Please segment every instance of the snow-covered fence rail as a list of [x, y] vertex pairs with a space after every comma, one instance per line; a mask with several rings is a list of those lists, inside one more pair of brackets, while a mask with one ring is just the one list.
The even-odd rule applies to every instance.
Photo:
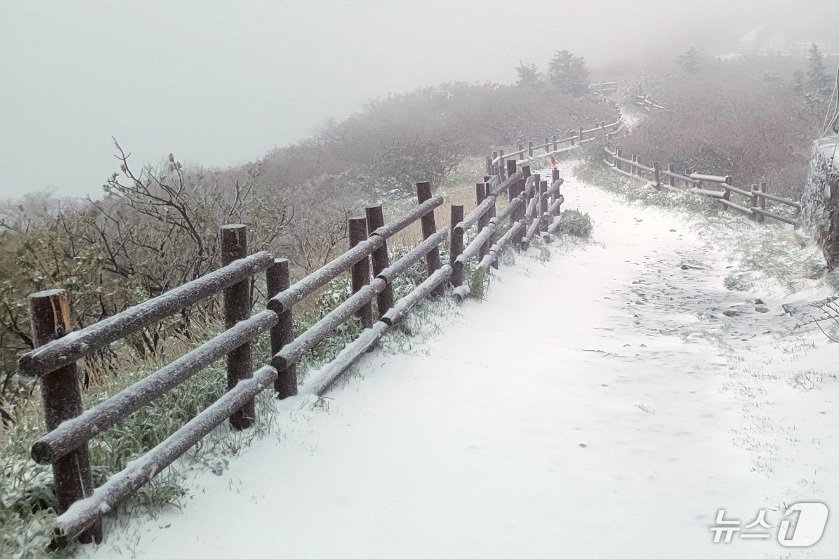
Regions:
[[619, 117], [616, 121], [609, 123], [602, 121], [595, 127], [587, 129], [581, 127], [575, 132], [571, 132], [566, 136], [561, 138], [557, 135], [544, 139], [544, 143], [535, 143], [531, 141], [526, 144], [518, 143], [516, 151], [506, 152], [502, 149], [493, 152], [492, 156], [486, 158], [486, 174], [491, 175], [504, 176], [506, 162], [511, 159], [516, 159], [523, 164], [534, 157], [554, 155], [578, 149], [583, 145], [601, 138], [611, 140], [623, 127], [623, 120]]
[[646, 95], [636, 95], [635, 100], [635, 104], [643, 109], [648, 112], [655, 110], [661, 110], [666, 108], [650, 98]]
[[[550, 185], [514, 159], [506, 159], [503, 171], [499, 166], [476, 185], [476, 208], [464, 217], [463, 206], [451, 206], [451, 227], [437, 231], [434, 213], [443, 203], [442, 197], [432, 195], [430, 182], [417, 183], [417, 205], [386, 225], [381, 206], [367, 207], [364, 216], [348, 220], [349, 249], [296, 283], [290, 284], [289, 262], [264, 251], [248, 256], [247, 229], [244, 225], [227, 225], [220, 229], [222, 268], [78, 331], [72, 333], [68, 298], [62, 289], [31, 294], [29, 301], [36, 349], [20, 358], [21, 373], [40, 379], [47, 430], [33, 445], [31, 453], [36, 463], [52, 465], [58, 502], [57, 528], [59, 540], [102, 541], [101, 517], [181, 456], [217, 426], [228, 420], [233, 429], [248, 429], [257, 421], [254, 399], [261, 391], [272, 388], [279, 399], [302, 393], [322, 394], [392, 326], [428, 295], [442, 295], [448, 282], [459, 299], [469, 294], [463, 285], [466, 268], [474, 261], [477, 270], [498, 267], [501, 253], [509, 245], [525, 249], [539, 233], [547, 243], [559, 222], [562, 180], [554, 169]], [[88, 409], [83, 409], [76, 367], [77, 360], [173, 315], [221, 292], [226, 329], [138, 382]], [[227, 360], [227, 392], [166, 439], [94, 489], [87, 442], [126, 417], [157, 400], [222, 358]], [[304, 331], [296, 334], [292, 330], [294, 306], [344, 273], [351, 273], [352, 295]], [[304, 355], [354, 316], [359, 317], [363, 332], [331, 361], [299, 387], [296, 365]], [[387, 239], [419, 220], [424, 240], [394, 262], [390, 262]], [[406, 295], [394, 303], [393, 281], [424, 258], [427, 278]], [[251, 345], [265, 332], [270, 333], [271, 365], [254, 366]], [[253, 285], [263, 273], [268, 299], [267, 308], [251, 316]], [[440, 246], [449, 239], [449, 263], [441, 263]], [[474, 228], [476, 233], [464, 247], [464, 236]]]
[[[801, 203], [767, 193], [767, 182], [751, 186], [747, 189], [734, 186], [732, 177], [698, 173], [688, 169], [682, 174], [676, 172], [670, 163], [664, 171], [658, 162], [653, 162], [652, 167], [643, 164], [639, 155], [633, 154], [631, 158], [624, 157], [621, 149], [604, 147], [606, 156], [602, 161], [612, 170], [630, 178], [639, 180], [659, 190], [663, 189], [700, 195], [716, 199], [725, 207], [739, 212], [758, 222], [763, 222], [767, 218], [790, 224], [797, 228], [800, 226]], [[785, 209], [767, 210], [767, 202], [788, 208], [785, 216], [778, 212]], [[739, 203], [731, 199], [732, 193], [746, 199]]]
[[611, 81], [607, 82], [603, 82], [595, 83], [589, 85], [589, 89], [592, 93], [597, 94], [605, 95], [617, 92], [618, 90], [618, 83], [615, 81]]

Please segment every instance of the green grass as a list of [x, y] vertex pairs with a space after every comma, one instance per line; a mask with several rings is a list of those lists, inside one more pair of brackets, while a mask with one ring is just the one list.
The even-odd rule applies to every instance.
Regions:
[[479, 300], [484, 300], [489, 286], [489, 273], [483, 268], [475, 268], [470, 275], [469, 273], [468, 286], [470, 296]]
[[[57, 551], [48, 551], [54, 527], [56, 503], [51, 468], [37, 464], [28, 456], [31, 446], [44, 432], [38, 384], [22, 382], [21, 391], [30, 395], [8, 407], [16, 422], [3, 426], [0, 434], [0, 558], [72, 557], [76, 550], [75, 544]], [[106, 479], [161, 442], [221, 396], [226, 386], [224, 361], [220, 361], [182, 385], [92, 439], [89, 445], [95, 486], [101, 485]], [[225, 425], [216, 429], [183, 457], [125, 500], [106, 519], [106, 528], [125, 523], [136, 514], [155, 515], [168, 507], [182, 505], [187, 494], [188, 473], [197, 469], [221, 473], [231, 459], [256, 440], [276, 431], [279, 418], [269, 390], [257, 396], [258, 419], [254, 428], [236, 432]], [[219, 324], [195, 328], [191, 341], [171, 335], [158, 357], [142, 361], [134, 360], [116, 344], [119, 374], [100, 374], [83, 394], [84, 408], [89, 408], [145, 377], [218, 333]], [[452, 298], [445, 297], [420, 304], [403, 323], [384, 337], [380, 346], [384, 351], [405, 352], [414, 346], [413, 335], [428, 336], [436, 333], [438, 317], [452, 315]], [[360, 321], [354, 318], [339, 327], [324, 341], [306, 354], [298, 366], [299, 380], [304, 381], [309, 372], [332, 360], [343, 347], [362, 331]], [[304, 331], [351, 295], [350, 279], [345, 274], [329, 284], [306, 311], [295, 312], [295, 334]], [[394, 296], [399, 300], [426, 278], [426, 260], [421, 260], [394, 282]], [[254, 346], [254, 364], [265, 363], [270, 359], [267, 336], [261, 336]], [[391, 254], [394, 261], [409, 249], [394, 249]], [[447, 247], [441, 247], [443, 262], [448, 260]]]
[[[18, 400], [12, 409], [16, 423], [2, 427], [0, 434], [0, 558], [72, 557], [78, 549], [74, 545], [52, 552], [48, 551], [56, 516], [51, 467], [35, 464], [29, 456], [31, 446], [44, 432], [38, 385], [23, 381], [20, 390], [32, 396]], [[89, 445], [95, 486], [99, 486], [109, 477], [161, 442], [221, 396], [226, 385], [223, 359], [148, 406], [143, 408], [91, 440]], [[179, 507], [185, 502], [190, 472], [210, 470], [220, 475], [230, 461], [255, 441], [279, 430], [279, 416], [270, 390], [257, 396], [257, 421], [254, 428], [236, 432], [224, 425], [216, 429], [183, 457], [121, 503], [105, 520], [105, 532], [127, 523], [137, 515], [155, 515], [170, 507]], [[208, 323], [194, 328], [190, 340], [172, 333], [166, 341], [163, 351], [154, 358], [138, 361], [120, 343], [114, 344], [117, 373], [98, 372], [83, 396], [85, 410], [145, 377], [218, 333], [221, 325]], [[405, 353], [417, 350], [417, 339], [423, 340], [439, 334], [445, 318], [460, 311], [453, 297], [432, 297], [418, 305], [408, 317], [384, 336], [378, 345], [379, 352]], [[359, 321], [353, 318], [339, 327], [325, 340], [306, 354], [298, 365], [299, 380], [303, 383], [309, 373], [327, 363], [363, 330]], [[303, 332], [351, 295], [350, 281], [346, 274], [330, 282], [306, 309], [295, 312], [294, 325], [296, 335]], [[426, 260], [421, 259], [394, 282], [394, 296], [398, 300], [426, 279]], [[490, 273], [473, 265], [467, 271], [467, 282], [472, 298], [485, 299], [490, 283]], [[590, 235], [591, 222], [587, 215], [569, 212], [569, 235]], [[262, 336], [254, 343], [254, 365], [270, 360], [267, 336]], [[507, 249], [499, 258], [504, 265], [514, 265], [517, 255]], [[391, 261], [405, 254], [408, 248], [391, 248]], [[448, 246], [440, 246], [441, 261], [448, 262]], [[550, 251], [539, 244], [541, 260], [549, 259]]]
[[589, 215], [576, 209], [570, 209], [560, 213], [559, 225], [556, 231], [560, 236], [572, 236], [582, 239], [586, 239], [590, 238], [593, 230], [593, 221]]
[[621, 197], [626, 200], [640, 203], [644, 205], [667, 208], [673, 208], [703, 213], [705, 215], [715, 215], [721, 213], [720, 205], [713, 200], [703, 196], [685, 194], [664, 189], [660, 191], [637, 180], [627, 178], [606, 167], [602, 162], [591, 162], [576, 167], [574, 171], [575, 176], [583, 181], [600, 187]]
[[827, 380], [831, 380], [835, 382], [839, 379], [835, 373], [827, 373], [810, 369], [799, 373], [792, 377], [788, 382], [794, 389], [803, 391], [805, 392], [813, 390]]

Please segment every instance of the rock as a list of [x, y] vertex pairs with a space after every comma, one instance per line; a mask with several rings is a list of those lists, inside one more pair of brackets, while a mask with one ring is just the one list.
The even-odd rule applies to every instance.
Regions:
[[670, 229], [671, 234], [672, 233], [676, 232], [676, 229]]
[[697, 270], [702, 270], [706, 269], [704, 266], [700, 265], [695, 265], [684, 263], [683, 262], [680, 266], [681, 269], [684, 270], [692, 269]]
[[764, 306], [756, 306], [754, 310], [761, 313], [765, 313], [769, 312], [769, 308], [768, 308]]
[[765, 304], [763, 300], [758, 298], [759, 299], [755, 299], [754, 302], [755, 305], [763, 305]]
[[799, 311], [798, 310], [794, 305], [785, 303], [782, 306], [782, 307], [785, 313], [789, 314], [791, 316], [797, 313]]
[[839, 266], [839, 168], [835, 162], [834, 155], [839, 138], [831, 136], [814, 142], [811, 158], [809, 175], [801, 199], [802, 208], [800, 220], [804, 226], [815, 234], [815, 238], [824, 255], [828, 268], [832, 270]]
[[740, 314], [738, 311], [730, 310], [724, 310], [722, 314], [728, 317], [734, 317], [739, 315]]

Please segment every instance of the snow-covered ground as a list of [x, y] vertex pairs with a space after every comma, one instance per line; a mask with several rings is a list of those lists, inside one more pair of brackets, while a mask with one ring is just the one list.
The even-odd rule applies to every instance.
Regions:
[[[795, 282], [796, 293], [760, 272], [740, 272], [737, 264], [749, 250], [727, 232], [698, 225], [703, 220], [673, 212], [630, 205], [599, 189], [569, 178], [563, 187], [568, 205], [589, 213], [595, 221], [593, 244], [556, 246], [550, 260], [519, 256], [516, 267], [503, 265], [484, 302], [469, 301], [444, 321], [442, 332], [402, 355], [374, 352], [362, 362], [357, 373], [318, 404], [300, 400], [283, 402], [277, 435], [254, 444], [218, 475], [208, 472], [196, 478], [186, 507], [109, 531], [105, 545], [83, 552], [92, 557], [132, 556], [157, 559], [194, 557], [383, 558], [530, 558], [839, 557], [839, 524], [830, 520], [823, 541], [806, 551], [783, 549], [775, 540], [780, 511], [795, 501], [817, 500], [839, 509], [839, 483], [837, 349], [813, 329], [791, 330], [807, 314], [806, 303], [826, 294], [814, 279]], [[772, 537], [714, 544], [711, 527], [720, 508], [746, 525], [766, 509]], [[782, 247], [793, 238], [790, 231], [738, 219], [740, 240], [775, 235]]]
[[629, 131], [636, 127], [638, 124], [646, 115], [643, 110], [635, 106], [630, 106], [628, 105], [621, 107], [621, 117], [625, 126], [626, 126]]

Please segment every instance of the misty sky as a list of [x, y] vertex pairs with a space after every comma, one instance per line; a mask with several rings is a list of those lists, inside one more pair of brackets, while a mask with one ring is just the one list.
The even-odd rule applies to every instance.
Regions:
[[833, 1], [807, 1], [657, 0], [630, 2], [613, 0], [517, 2], [491, 0], [386, 2], [382, 1], [203, 2], [79, 2], [0, 1], [0, 196], [16, 196], [32, 190], [52, 189], [61, 195], [99, 194], [105, 178], [116, 169], [112, 135], [132, 154], [135, 165], [160, 162], [170, 152], [188, 163], [219, 167], [256, 159], [274, 146], [283, 146], [311, 133], [328, 115], [343, 119], [369, 98], [447, 81], [513, 81], [518, 60], [545, 65], [555, 50], [567, 49], [584, 56], [592, 67], [637, 56], [656, 55], [670, 61], [679, 48], [717, 36], [727, 40], [771, 18], [785, 17], [820, 22], [819, 14], [839, 12]]

